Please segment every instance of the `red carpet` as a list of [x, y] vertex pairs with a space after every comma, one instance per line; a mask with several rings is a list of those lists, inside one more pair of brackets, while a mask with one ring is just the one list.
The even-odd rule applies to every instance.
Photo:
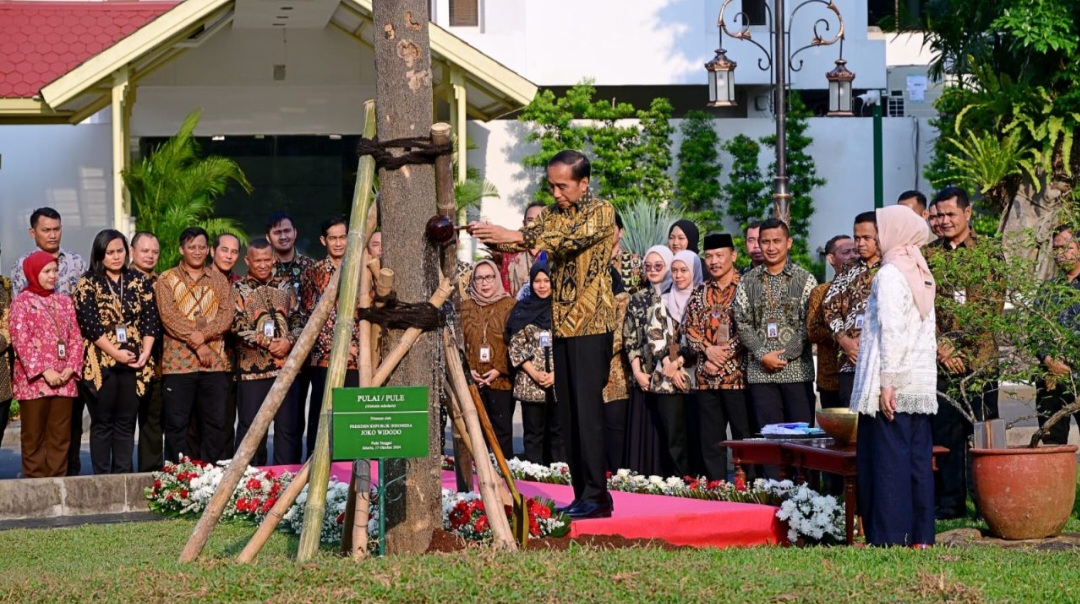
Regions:
[[[653, 495], [611, 492], [615, 508], [612, 518], [574, 521], [571, 526], [571, 537], [591, 534], [618, 535], [629, 538], [657, 538], [674, 544], [700, 547], [725, 547], [780, 544], [786, 540], [786, 528], [775, 516], [777, 508], [771, 506], [711, 501]], [[553, 500], [560, 505], [568, 503], [574, 498], [572, 488], [568, 486], [519, 481], [518, 488], [525, 497], [538, 496]], [[340, 462], [332, 465], [331, 475], [341, 481], [348, 482], [351, 463]], [[454, 472], [443, 471], [442, 476], [443, 488], [455, 489]], [[296, 471], [300, 466], [283, 466], [272, 469]], [[376, 466], [373, 461], [372, 474], [376, 475]]]

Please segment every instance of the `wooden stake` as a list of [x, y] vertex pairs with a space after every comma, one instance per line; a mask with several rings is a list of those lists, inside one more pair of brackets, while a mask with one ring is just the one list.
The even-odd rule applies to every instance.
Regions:
[[[366, 320], [361, 320], [358, 327], [359, 336], [357, 361], [360, 387], [370, 387], [373, 370], [371, 349], [372, 345], [372, 324]], [[369, 262], [374, 261], [365, 251], [363, 255], [363, 263], [365, 268], [361, 270], [360, 285], [361, 292], [359, 306], [363, 309], [370, 308], [372, 303], [373, 279], [371, 271], [366, 268]]]
[[307, 362], [307, 358], [328, 318], [338, 290], [339, 280], [336, 274], [329, 283], [323, 297], [317, 305], [264, 400], [245, 437], [242, 441], [225, 472], [219, 485], [181, 553], [179, 560], [183, 563], [194, 561], [201, 552], [249, 464], [300, 370]]
[[[365, 154], [359, 161], [356, 186], [354, 190], [346, 253], [339, 271], [342, 275], [337, 305], [337, 315], [334, 332], [312, 464], [309, 493], [297, 553], [297, 560], [301, 563], [312, 558], [318, 549], [325, 508], [331, 461], [330, 440], [330, 427], [333, 405], [333, 389], [343, 385], [352, 341], [355, 314], [364, 246], [364, 235], [367, 231], [367, 222], [370, 215], [375, 166], [374, 157]], [[371, 138], [376, 134], [375, 105], [373, 101], [367, 101], [364, 106], [364, 138]]]
[[449, 379], [462, 408], [472, 446], [479, 481], [481, 497], [488, 512], [488, 520], [493, 532], [495, 545], [510, 550], [517, 550], [517, 545], [505, 514], [501, 513], [494, 513], [495, 509], [501, 511], [505, 505], [512, 505], [513, 500], [505, 490], [505, 483], [498, 480], [486, 447], [482, 430], [468, 387], [457, 347], [453, 342], [449, 329], [443, 329], [444, 355]]
[[353, 559], [357, 561], [367, 556], [369, 539], [368, 526], [370, 515], [371, 468], [369, 460], [360, 460], [354, 464], [353, 480], [355, 491], [354, 495], [355, 507], [351, 528], [352, 540], [352, 548], [350, 553]]
[[[378, 296], [383, 297], [390, 295], [393, 289], [394, 279], [394, 271], [387, 268], [381, 268], [377, 259], [369, 263], [369, 267], [375, 276], [375, 292]], [[371, 360], [373, 365], [377, 367], [380, 363], [381, 357], [381, 340], [383, 333], [382, 327], [374, 323], [371, 328]], [[381, 302], [375, 302], [374, 307], [381, 307], [385, 304]]]
[[303, 488], [307, 483], [310, 469], [310, 462], [306, 462], [279, 497], [241, 553], [237, 556], [237, 561], [241, 563], [249, 563], [253, 561], [271, 535], [301, 492]]

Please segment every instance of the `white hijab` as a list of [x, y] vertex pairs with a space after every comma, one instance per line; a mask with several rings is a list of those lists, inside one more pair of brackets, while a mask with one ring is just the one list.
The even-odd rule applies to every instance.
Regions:
[[656, 245], [649, 248], [646, 253], [642, 258], [643, 262], [647, 262], [649, 255], [656, 253], [661, 257], [665, 265], [663, 280], [658, 284], [649, 284], [655, 289], [658, 294], [662, 294], [671, 287], [672, 281], [670, 274], [671, 264], [674, 257], [673, 253], [666, 245]]
[[671, 317], [678, 322], [682, 322], [688, 302], [695, 286], [700, 281], [700, 259], [693, 251], [683, 250], [675, 254], [672, 262], [682, 262], [691, 272], [691, 282], [685, 289], [680, 289], [674, 282], [670, 290], [663, 296], [664, 302]]

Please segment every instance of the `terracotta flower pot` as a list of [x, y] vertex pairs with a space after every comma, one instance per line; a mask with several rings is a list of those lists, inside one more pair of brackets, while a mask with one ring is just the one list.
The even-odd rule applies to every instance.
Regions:
[[993, 534], [1002, 538], [1014, 540], [1046, 538], [1060, 534], [1073, 509], [1077, 482], [1076, 445], [1031, 448], [971, 449], [974, 487], [980, 510]]

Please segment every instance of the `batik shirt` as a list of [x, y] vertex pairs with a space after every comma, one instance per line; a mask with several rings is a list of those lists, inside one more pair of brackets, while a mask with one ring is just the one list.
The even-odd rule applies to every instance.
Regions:
[[511, 338], [508, 347], [510, 363], [516, 370], [513, 387], [513, 394], [515, 399], [523, 402], [544, 403], [547, 399], [547, 392], [535, 382], [523, 367], [524, 362], [531, 361], [534, 368], [539, 371], [548, 372], [553, 371], [554, 360], [551, 355], [550, 336], [547, 349], [541, 345], [540, 333], [545, 330], [534, 324], [529, 324], [515, 333]]
[[236, 306], [232, 329], [237, 339], [237, 360], [241, 381], [275, 378], [286, 360], [273, 357], [268, 349], [271, 340], [275, 338], [286, 338], [291, 345], [295, 343], [303, 329], [304, 319], [300, 311], [298, 298], [287, 280], [271, 277], [268, 282], [261, 282], [249, 275], [233, 285], [233, 289]]
[[[55, 291], [71, 296], [78, 281], [89, 267], [86, 261], [78, 254], [60, 248], [57, 258], [58, 268], [58, 273]], [[33, 253], [40, 250], [35, 249], [20, 257], [16, 262], [11, 274], [11, 280], [14, 294], [18, 294], [28, 285], [23, 268], [23, 261]]]
[[[226, 278], [216, 270], [205, 266], [194, 280], [182, 267], [178, 266], [163, 272], [156, 281], [155, 286], [160, 319], [164, 329], [163, 346], [163, 374], [174, 374], [231, 371], [232, 367], [225, 349], [224, 335], [231, 328], [234, 305], [231, 288]], [[195, 351], [187, 345], [187, 340], [194, 331], [200, 331], [212, 353], [212, 361], [209, 367], [202, 367]]]
[[823, 300], [831, 285], [831, 281], [814, 287], [809, 300], [806, 324], [808, 341], [817, 346], [817, 370], [816, 381], [819, 391], [838, 391], [839, 350], [831, 329], [825, 321], [822, 305]]
[[[310, 317], [337, 269], [329, 257], [313, 264], [303, 275], [300, 296], [300, 307], [304, 318]], [[309, 357], [311, 366], [323, 368], [328, 367], [332, 348], [334, 327], [337, 319], [337, 304], [331, 307], [329, 315], [313, 346]], [[352, 349], [358, 348], [359, 334], [358, 314], [353, 317], [352, 342], [347, 367], [351, 370], [357, 369], [357, 358]]]
[[[161, 328], [153, 285], [137, 269], [126, 269], [115, 283], [109, 276], [88, 272], [79, 280], [73, 296], [79, 325], [85, 341], [85, 356], [82, 376], [86, 383], [100, 390], [105, 376], [119, 362], [94, 343], [103, 336], [115, 347], [133, 352], [138, 357], [143, 351], [143, 337], [161, 338]], [[143, 367], [136, 371], [136, 395], [143, 396], [155, 372], [155, 359], [151, 357]], [[118, 341], [122, 335], [126, 342]]]
[[622, 327], [628, 309], [630, 294], [625, 291], [615, 294], [617, 328], [613, 335], [613, 354], [609, 369], [609, 376], [608, 381], [603, 390], [602, 398], [605, 403], [629, 399], [629, 384], [631, 372], [626, 354], [624, 354], [624, 335]]
[[306, 272], [315, 266], [316, 261], [295, 251], [293, 261], [285, 262], [275, 259], [273, 267], [273, 278], [287, 281], [292, 287], [299, 300], [301, 293], [301, 289], [303, 277]]
[[631, 377], [633, 360], [639, 359], [641, 370], [649, 374], [656, 363], [652, 350], [647, 345], [647, 333], [650, 309], [661, 302], [661, 296], [651, 284], [634, 292], [630, 297], [622, 326], [623, 338], [623, 347], [631, 366]]
[[[687, 305], [684, 321], [685, 333], [689, 345], [698, 355], [696, 374], [698, 389], [744, 389], [746, 381], [746, 354], [735, 327], [733, 300], [740, 280], [736, 273], [729, 284], [722, 288], [714, 281], [710, 280], [695, 287]], [[710, 374], [705, 366], [707, 359], [705, 348], [724, 344], [731, 346], [734, 352], [733, 356], [721, 365], [718, 373]]]
[[[812, 351], [807, 339], [805, 322], [809, 298], [816, 281], [808, 271], [789, 261], [777, 276], [769, 273], [764, 265], [752, 269], [742, 277], [735, 295], [735, 321], [737, 332], [747, 350], [747, 380], [749, 384], [811, 382], [814, 378]], [[785, 368], [777, 372], [767, 372], [760, 362], [766, 354], [778, 350], [782, 351], [780, 357], [788, 362]]]
[[[936, 326], [939, 340], [948, 340], [964, 358], [968, 371], [996, 368], [999, 358], [996, 340], [992, 332], [963, 324], [941, 301], [948, 296], [967, 304], [976, 305], [976, 310], [984, 315], [1003, 313], [1005, 284], [1000, 277], [985, 282], [980, 276], [978, 281], [970, 277], [952, 282], [935, 273], [937, 295], [935, 299]], [[924, 249], [924, 254], [933, 271], [935, 255], [946, 254], [945, 259], [951, 263], [965, 264], [968, 249], [978, 245], [976, 236], [972, 231], [965, 240], [954, 248], [944, 237], [927, 245]], [[1005, 263], [1004, 255], [998, 255], [997, 262]], [[974, 271], [972, 275], [978, 275], [981, 271]]]
[[0, 275], [0, 404], [10, 400], [13, 396], [12, 391], [12, 373], [14, 356], [12, 352], [9, 325], [12, 296], [11, 281], [7, 278]]
[[551, 268], [553, 325], [555, 338], [563, 338], [610, 333], [615, 329], [615, 305], [609, 268], [615, 230], [615, 210], [611, 204], [586, 194], [576, 203], [563, 210], [557, 204], [545, 207], [534, 222], [522, 229], [523, 243], [492, 246], [503, 253], [536, 249], [548, 252], [549, 264]]
[[[822, 302], [822, 310], [825, 322], [830, 326], [834, 339], [842, 335], [858, 339], [866, 317], [866, 310], [873, 280], [880, 266], [880, 260], [871, 264], [860, 258], [845, 264], [832, 283]], [[839, 373], [855, 373], [855, 364], [845, 355], [840, 355]]]
[[[9, 330], [16, 358], [13, 374], [13, 396], [20, 400], [31, 400], [48, 397], [77, 397], [77, 378], [81, 373], [83, 357], [83, 341], [76, 318], [73, 302], [68, 296], [59, 293], [42, 297], [26, 290], [16, 296], [11, 305]], [[70, 368], [76, 377], [57, 387], [52, 387], [45, 380], [43, 374], [48, 368], [60, 372]], [[59, 358], [59, 345], [62, 341], [64, 348], [64, 359]]]
[[638, 255], [628, 251], [622, 250], [612, 258], [612, 264], [620, 276], [627, 291], [634, 291], [643, 284], [642, 273], [642, 260]]

